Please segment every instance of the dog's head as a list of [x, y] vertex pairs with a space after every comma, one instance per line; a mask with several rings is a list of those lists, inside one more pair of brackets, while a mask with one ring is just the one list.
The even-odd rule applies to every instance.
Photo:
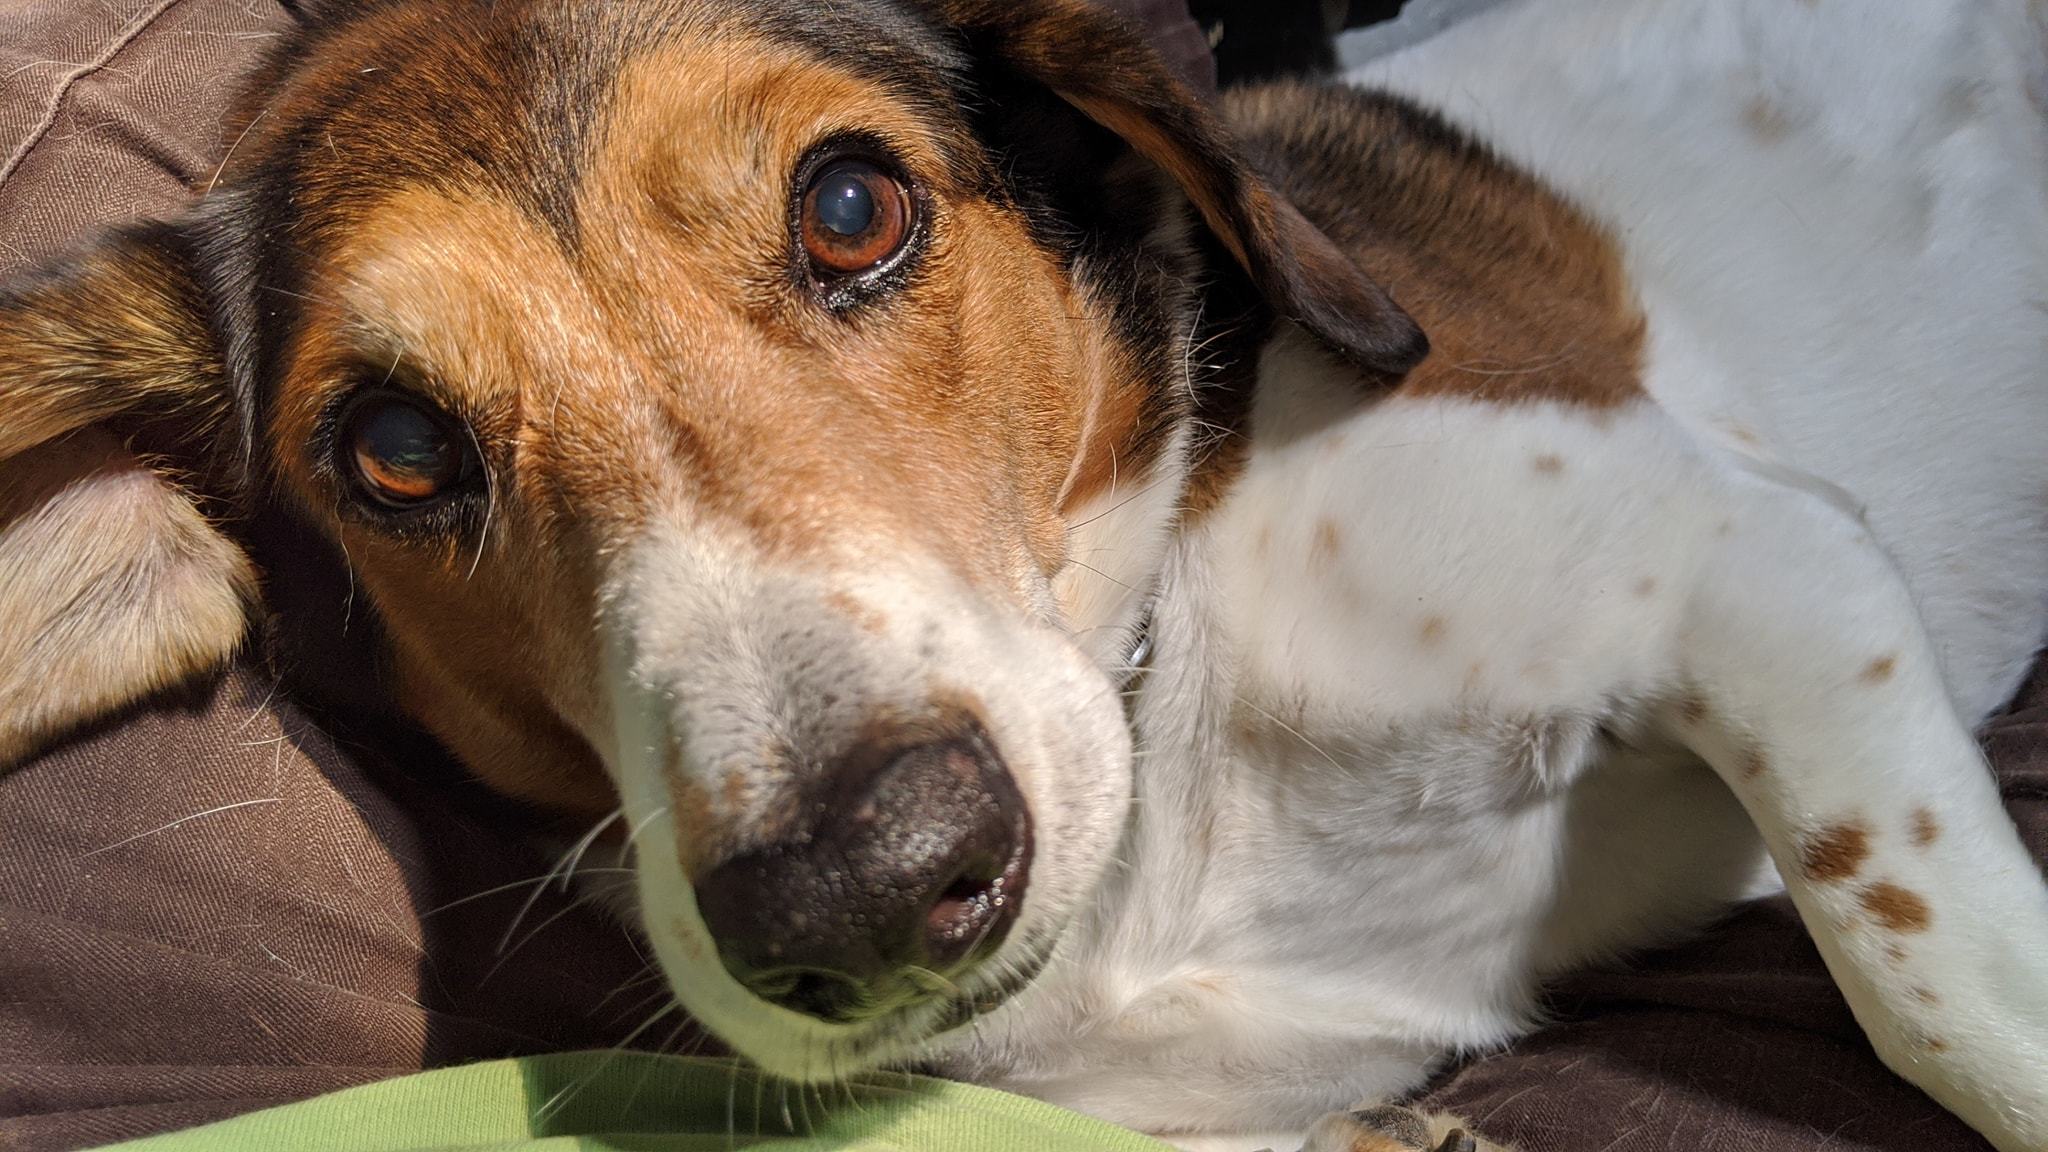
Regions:
[[[316, 15], [262, 76], [228, 175], [187, 220], [132, 229], [0, 295], [0, 468], [46, 478], [0, 514], [0, 759], [79, 717], [215, 661], [237, 642], [250, 565], [193, 507], [198, 492], [285, 504], [337, 546], [384, 639], [403, 705], [488, 783], [537, 803], [598, 815], [621, 803], [637, 854], [643, 923], [686, 1009], [772, 1072], [809, 1079], [903, 1056], [996, 1001], [1033, 969], [1087, 898], [1122, 832], [1131, 759], [1116, 680], [1183, 498], [1194, 420], [1189, 237], [1221, 254], [1250, 292], [1377, 378], [1400, 374], [1422, 351], [1413, 324], [1248, 167], [1206, 107], [1177, 84], [1125, 25], [1080, 0], [693, 0], [434, 3], [388, 0]], [[116, 435], [159, 454], [149, 468], [114, 447]]]

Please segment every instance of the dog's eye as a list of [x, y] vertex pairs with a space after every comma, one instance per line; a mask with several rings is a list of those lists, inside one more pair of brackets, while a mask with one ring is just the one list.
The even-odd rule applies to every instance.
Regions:
[[800, 224], [801, 242], [815, 270], [823, 277], [845, 276], [872, 269], [900, 250], [911, 229], [912, 197], [899, 181], [872, 163], [854, 159], [842, 159], [823, 165], [811, 178], [802, 199]]
[[378, 502], [395, 509], [425, 505], [452, 492], [471, 476], [475, 461], [468, 442], [452, 427], [450, 420], [408, 399], [390, 394], [365, 398], [351, 409], [343, 428], [343, 452], [365, 491]]

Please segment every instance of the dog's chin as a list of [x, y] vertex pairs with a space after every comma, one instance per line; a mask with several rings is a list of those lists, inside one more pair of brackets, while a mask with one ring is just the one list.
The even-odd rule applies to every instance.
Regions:
[[[717, 1033], [729, 1048], [773, 1076], [798, 1083], [833, 1083], [881, 1068], [928, 1072], [955, 1039], [971, 1032], [973, 1022], [1005, 1005], [1035, 979], [1053, 953], [1051, 941], [1009, 950], [956, 981], [956, 990], [857, 1025], [828, 1027], [825, 1037], [814, 1033]], [[762, 1013], [773, 1016], [791, 1015], [764, 1004]]]
[[664, 878], [658, 860], [675, 858], [660, 841], [669, 838], [665, 832], [642, 833], [639, 900], [642, 925], [680, 1008], [734, 1052], [773, 1077], [801, 1084], [835, 1083], [880, 1068], [914, 1070], [936, 1058], [954, 1036], [967, 1031], [975, 1020], [998, 1009], [1030, 985], [1050, 961], [1061, 934], [1060, 926], [1040, 923], [1020, 927], [1004, 947], [950, 981], [950, 987], [882, 1014], [855, 1023], [828, 1023], [773, 1005], [756, 997], [726, 973], [706, 935], [695, 925], [694, 901], [679, 875]]

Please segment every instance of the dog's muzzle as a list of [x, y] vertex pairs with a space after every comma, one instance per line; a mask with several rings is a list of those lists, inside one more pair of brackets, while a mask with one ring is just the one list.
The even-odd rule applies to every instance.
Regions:
[[951, 978], [997, 948], [1019, 915], [1033, 853], [1031, 819], [1022, 795], [984, 732], [973, 725], [955, 736], [850, 755], [828, 773], [828, 786], [782, 839], [724, 861], [695, 884], [699, 908], [728, 972], [763, 1000], [829, 1023], [851, 1023], [883, 1016], [954, 991]]

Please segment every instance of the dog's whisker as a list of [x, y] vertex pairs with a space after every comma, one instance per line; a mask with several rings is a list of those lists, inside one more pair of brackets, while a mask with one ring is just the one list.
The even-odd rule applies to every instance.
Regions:
[[613, 999], [629, 990], [642, 986], [654, 980], [665, 979], [665, 974], [657, 965], [644, 966], [642, 971], [624, 980], [592, 1006], [592, 1012], [603, 1007]]
[[668, 813], [669, 805], [662, 805], [644, 817], [631, 828], [620, 849], [619, 859], [623, 861], [631, 850], [639, 834], [652, 823]]
[[199, 811], [150, 829], [85, 852], [74, 859], [82, 860], [93, 857], [179, 827], [196, 820], [239, 809], [282, 802], [282, 797], [267, 797], [230, 803]]
[[737, 1088], [742, 1062], [736, 1058], [729, 1060], [729, 1076], [725, 1115], [727, 1143], [729, 1152], [736, 1148], [738, 1136], [737, 1127]]
[[1072, 525], [1069, 530], [1085, 527], [1118, 511], [1133, 501], [1154, 490], [1161, 485], [1167, 482], [1167, 478], [1162, 476], [1153, 479], [1133, 490], [1130, 495], [1126, 496], [1110, 507]]
[[[496, 505], [497, 483], [494, 470], [486, 462], [482, 467], [486, 496], [484, 517], [472, 562], [465, 579], [473, 579], [488, 545], [490, 530]], [[487, 460], [477, 437], [473, 426], [465, 422], [463, 426], [479, 461]]]
[[501, 950], [497, 960], [478, 981], [479, 987], [487, 983], [522, 949], [553, 925], [591, 902], [595, 897], [583, 896], [570, 901], [530, 931], [515, 944]]
[[1252, 710], [1282, 729], [1331, 765], [1341, 771], [1345, 770], [1344, 765], [1326, 750], [1295, 728], [1270, 711], [1240, 696], [1237, 702]]
[[622, 1008], [612, 1016], [612, 1021], [615, 1023], [645, 1010], [656, 1001], [663, 997], [672, 995], [672, 991], [668, 988], [664, 979], [661, 986], [643, 995], [632, 1003]]
[[636, 1027], [618, 1044], [611, 1047], [597, 1064], [555, 1093], [531, 1115], [535, 1125], [545, 1125], [580, 1091], [604, 1072], [617, 1057], [627, 1051], [630, 1045], [667, 1014], [678, 1010], [679, 1005], [671, 1004], [660, 1009]]
[[[450, 909], [511, 891], [536, 885], [544, 887], [555, 879], [555, 872], [551, 870], [545, 875], [499, 885], [452, 900], [420, 913], [421, 918], [437, 915]], [[636, 870], [628, 868], [582, 869], [582, 874], [586, 876], [613, 873], [632, 875]]]
[[603, 818], [580, 838], [572, 847], [565, 866], [561, 871], [560, 890], [566, 893], [580, 862], [590, 847], [602, 834], [604, 830], [624, 816], [624, 807], [619, 807]]
[[594, 840], [609, 824], [623, 813], [623, 807], [605, 816], [568, 849], [561, 854], [545, 875], [542, 882], [528, 896], [512, 919], [498, 945], [497, 951], [502, 956], [526, 915], [532, 910], [547, 886], [547, 881], [555, 877], [573, 859], [579, 859], [588, 841]]

